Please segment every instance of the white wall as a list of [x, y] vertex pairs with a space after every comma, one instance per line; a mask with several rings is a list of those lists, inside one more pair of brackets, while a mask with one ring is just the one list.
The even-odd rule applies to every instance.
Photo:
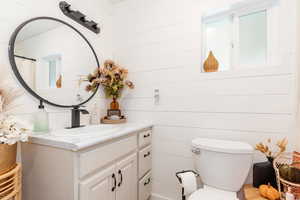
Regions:
[[[114, 40], [113, 58], [129, 69], [131, 78], [136, 83], [136, 89], [123, 99], [122, 104], [125, 109], [130, 121], [138, 121], [151, 120], [156, 124], [153, 145], [153, 172], [154, 180], [153, 191], [155, 196], [160, 196], [166, 199], [180, 199], [180, 192], [174, 175], [176, 171], [193, 168], [193, 163], [190, 145], [192, 139], [198, 137], [209, 137], [244, 141], [253, 145], [262, 140], [270, 137], [274, 139], [290, 137], [291, 148], [294, 144], [295, 131], [294, 127], [296, 111], [296, 43], [296, 12], [295, 5], [297, 0], [281, 1], [280, 10], [280, 28], [279, 32], [280, 40], [280, 52], [283, 62], [279, 67], [256, 68], [216, 73], [200, 73], [201, 57], [201, 18], [203, 11], [224, 6], [233, 1], [225, 0], [184, 0], [125, 0], [114, 3], [113, 14], [113, 26]], [[160, 89], [160, 101], [158, 105], [154, 104], [154, 89]], [[254, 161], [261, 161], [264, 157], [257, 153]]]
[[[100, 62], [102, 63], [104, 59], [111, 58], [112, 53], [111, 36], [111, 5], [109, 0], [87, 0], [83, 1], [79, 0], [68, 0], [74, 10], [79, 10], [84, 13], [86, 13], [89, 19], [92, 19], [100, 24], [101, 29], [101, 33], [97, 35], [90, 31], [89, 31], [67, 17], [63, 15], [58, 6], [60, 0], [43, 0], [42, 4], [34, 0], [7, 0], [4, 4], [5, 6], [0, 13], [0, 71], [6, 73], [8, 77], [12, 80], [12, 84], [16, 84], [19, 86], [12, 73], [8, 59], [7, 49], [10, 36], [18, 25], [24, 21], [34, 17], [43, 16], [47, 16], [56, 17], [65, 21], [73, 25], [81, 31], [93, 45], [98, 55]], [[71, 117], [69, 109], [60, 109], [52, 108], [49, 106], [45, 106], [50, 112], [50, 122], [51, 128], [61, 128], [70, 125], [70, 121]], [[17, 112], [24, 118], [30, 118], [32, 112], [34, 112], [37, 108], [38, 102], [28, 94], [26, 93], [25, 97], [19, 103], [24, 106], [19, 108]], [[98, 97], [93, 100], [98, 103], [101, 108], [104, 108], [104, 100]]]

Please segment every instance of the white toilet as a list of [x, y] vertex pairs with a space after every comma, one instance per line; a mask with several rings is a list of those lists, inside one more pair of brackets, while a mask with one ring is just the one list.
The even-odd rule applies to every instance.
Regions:
[[199, 173], [204, 186], [203, 188], [198, 190], [191, 195], [187, 200], [237, 200], [237, 193], [241, 188], [247, 177], [252, 164], [252, 158], [254, 149], [249, 144], [240, 142], [219, 140], [211, 139], [199, 138], [192, 141], [192, 150], [195, 162], [197, 172]]

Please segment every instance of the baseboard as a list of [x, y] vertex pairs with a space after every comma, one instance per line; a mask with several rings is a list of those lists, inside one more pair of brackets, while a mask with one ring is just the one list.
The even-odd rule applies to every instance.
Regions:
[[174, 200], [172, 199], [161, 196], [157, 194], [152, 193], [151, 198], [151, 200]]

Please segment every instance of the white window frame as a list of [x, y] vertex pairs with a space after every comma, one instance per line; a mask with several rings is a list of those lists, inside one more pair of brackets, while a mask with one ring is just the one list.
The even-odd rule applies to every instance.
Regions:
[[[206, 48], [207, 50], [206, 41], [206, 24], [215, 21], [226, 18], [227, 17], [231, 17], [233, 22], [232, 27], [232, 42], [231, 61], [231, 65], [229, 70], [236, 70], [246, 68], [268, 67], [273, 66], [278, 66], [280, 62], [279, 51], [279, 6], [280, 0], [244, 0], [236, 4], [231, 5], [227, 8], [223, 8], [205, 15], [202, 18], [202, 65], [201, 70], [203, 71], [203, 64], [206, 59]], [[249, 14], [257, 12], [264, 11], [265, 9], [267, 16], [267, 53], [266, 64], [260, 65], [244, 65], [240, 64], [239, 59], [239, 54], [240, 50], [239, 45], [239, 20], [241, 16], [249, 15]]]
[[42, 59], [45, 64], [48, 68], [47, 73], [48, 71], [48, 85], [47, 83], [48, 87], [46, 88], [51, 89], [56, 89], [56, 87], [55, 86], [51, 86], [50, 83], [50, 61], [54, 61], [56, 66], [55, 67], [55, 80], [57, 80], [58, 79], [61, 74], [62, 76], [62, 56], [59, 54], [53, 54], [55, 55], [50, 55], [46, 57], [45, 57]]

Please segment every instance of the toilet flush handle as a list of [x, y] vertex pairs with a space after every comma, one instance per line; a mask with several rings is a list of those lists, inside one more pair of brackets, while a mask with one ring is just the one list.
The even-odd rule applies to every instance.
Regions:
[[201, 151], [200, 148], [194, 147], [193, 146], [191, 150], [194, 154], [199, 155]]

